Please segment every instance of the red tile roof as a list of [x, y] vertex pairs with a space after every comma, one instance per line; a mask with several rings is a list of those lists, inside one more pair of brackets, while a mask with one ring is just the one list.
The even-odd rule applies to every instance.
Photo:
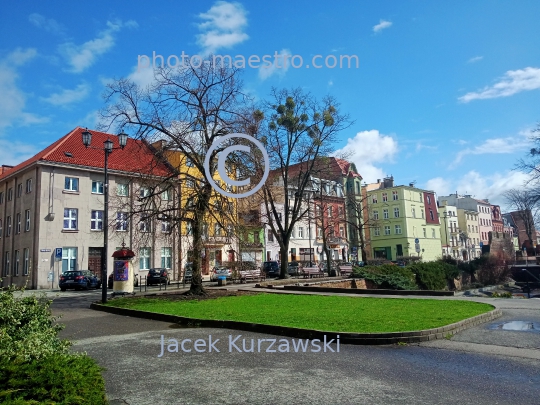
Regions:
[[[0, 175], [1, 180], [39, 161], [99, 168], [104, 168], [104, 154], [103, 150], [87, 148], [82, 144], [82, 136], [83, 128], [78, 127], [34, 156]], [[129, 138], [125, 148], [115, 150], [109, 155], [108, 168], [112, 170], [149, 174], [160, 176], [167, 176], [171, 174], [165, 164], [158, 162], [152, 152], [144, 142]], [[115, 148], [119, 147], [118, 136], [93, 130], [88, 130], [93, 134], [90, 147], [103, 148], [103, 144], [108, 138], [112, 141]], [[69, 153], [71, 156], [66, 155], [65, 152]]]

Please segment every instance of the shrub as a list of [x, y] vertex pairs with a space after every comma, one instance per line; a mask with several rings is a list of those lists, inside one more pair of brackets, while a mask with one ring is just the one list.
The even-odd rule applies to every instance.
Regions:
[[370, 281], [382, 288], [402, 290], [409, 290], [418, 288], [414, 282], [414, 277], [411, 271], [406, 268], [393, 265], [383, 265], [379, 266], [375, 266], [357, 267], [353, 268], [353, 277], [360, 278]]
[[0, 361], [0, 388], [0, 402], [4, 404], [23, 405], [45, 404], [102, 405], [107, 404], [104, 381], [101, 375], [101, 369], [92, 358], [85, 355], [63, 354], [53, 354], [42, 357], [38, 360], [27, 362], [22, 360], [10, 361], [4, 358]]
[[507, 281], [511, 274], [511, 271], [507, 265], [503, 257], [500, 257], [496, 255], [491, 254], [485, 256], [483, 261], [478, 265], [477, 275], [478, 281], [486, 285], [495, 285]]
[[24, 361], [28, 361], [41, 358], [54, 353], [66, 353], [71, 344], [66, 340], [62, 340], [57, 337], [58, 332], [63, 329], [62, 325], [55, 323], [57, 318], [51, 316], [50, 307], [51, 301], [41, 297], [32, 296], [22, 297], [16, 297], [14, 287], [10, 287], [0, 292], [0, 358], [11, 360], [19, 359]]
[[443, 290], [447, 285], [447, 281], [445, 267], [442, 262], [427, 262], [425, 263], [416, 263], [409, 266], [410, 270], [416, 275], [416, 281], [420, 288], [428, 290]]

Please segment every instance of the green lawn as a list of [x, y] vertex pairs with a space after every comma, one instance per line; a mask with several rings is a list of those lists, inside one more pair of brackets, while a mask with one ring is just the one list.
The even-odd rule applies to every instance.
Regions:
[[426, 329], [444, 326], [492, 310], [493, 306], [477, 302], [449, 300], [415, 299], [399, 299], [342, 297], [332, 296], [268, 294], [233, 296], [204, 300], [177, 301], [157, 298], [123, 298], [110, 301], [107, 305], [202, 319], [242, 321], [246, 322], [340, 332], [390, 332]]

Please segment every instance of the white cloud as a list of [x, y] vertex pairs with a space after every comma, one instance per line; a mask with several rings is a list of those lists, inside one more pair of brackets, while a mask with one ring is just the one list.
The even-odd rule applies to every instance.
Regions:
[[23, 65], [34, 58], [37, 54], [36, 49], [22, 49], [18, 48], [9, 54], [2, 60], [0, 60], [0, 93], [3, 97], [0, 97], [0, 129], [16, 125], [19, 126], [24, 126], [48, 121], [47, 119], [25, 111], [26, 100], [27, 96], [17, 85], [19, 75], [16, 68]]
[[246, 11], [240, 3], [234, 3], [223, 1], [218, 1], [206, 12], [198, 15], [204, 22], [198, 24], [198, 29], [203, 32], [197, 36], [197, 42], [202, 48], [202, 54], [206, 55], [213, 53], [222, 48], [230, 48], [237, 44], [242, 43], [250, 37], [242, 31], [247, 25]]
[[373, 26], [373, 30], [376, 34], [377, 33], [383, 30], [392, 26], [392, 22], [384, 20], [381, 19], [379, 24]]
[[498, 82], [491, 86], [487, 86], [476, 92], [470, 92], [458, 98], [459, 102], [467, 103], [473, 100], [480, 99], [486, 99], [502, 97], [507, 97], [523, 91], [535, 90], [540, 88], [540, 68], [526, 67], [528, 68], [511, 71], [507, 71], [504, 76], [500, 78]]
[[282, 77], [286, 74], [291, 64], [290, 62], [291, 52], [289, 49], [282, 49], [279, 53], [275, 53], [276, 57], [271, 65], [264, 64], [259, 67], [258, 76], [263, 81], [272, 76], [275, 75]]
[[479, 61], [483, 59], [483, 56], [476, 56], [471, 58], [466, 62], [469, 63], [474, 63]]
[[132, 28], [139, 26], [135, 21], [130, 20], [124, 23], [120, 21], [111, 22], [107, 20], [107, 28], [99, 32], [97, 38], [88, 41], [81, 45], [76, 45], [72, 43], [65, 43], [59, 46], [59, 51], [63, 56], [71, 67], [69, 71], [76, 73], [82, 72], [95, 63], [98, 57], [109, 51], [115, 44], [115, 34], [125, 27]]
[[42, 28], [46, 30], [55, 34], [62, 34], [64, 31], [64, 27], [55, 20], [53, 19], [49, 19], [37, 13], [34, 13], [29, 16], [29, 21], [38, 28]]
[[[527, 130], [523, 130], [517, 134], [519, 135], [502, 138], [495, 138], [487, 139], [483, 142], [473, 147], [470, 147], [462, 150], [457, 153], [456, 157], [452, 163], [451, 167], [455, 166], [461, 162], [464, 156], [469, 155], [494, 154], [509, 154], [521, 150], [523, 150], [531, 146], [531, 142], [530, 138], [531, 132]], [[460, 141], [460, 144], [465, 144], [465, 141]]]
[[348, 138], [346, 146], [334, 152], [336, 156], [343, 156], [354, 163], [364, 180], [369, 183], [373, 182], [386, 176], [384, 170], [375, 166], [375, 163], [390, 163], [398, 150], [398, 143], [394, 138], [388, 135], [380, 134], [378, 130], [372, 130], [368, 131], [362, 131], [357, 133], [354, 138]]
[[0, 139], [0, 160], [2, 164], [11, 165], [16, 165], [29, 158], [35, 155], [41, 149], [34, 144], [27, 144], [19, 142], [15, 142], [12, 140]]
[[60, 92], [52, 94], [48, 97], [42, 99], [46, 102], [58, 106], [63, 106], [77, 102], [82, 100], [89, 94], [90, 90], [90, 86], [85, 83], [79, 85], [74, 89], [64, 89]]
[[505, 204], [503, 193], [509, 189], [522, 187], [529, 178], [529, 175], [523, 172], [513, 171], [502, 173], [497, 172], [491, 175], [483, 176], [476, 171], [472, 170], [465, 174], [460, 179], [446, 179], [438, 177], [428, 180], [425, 185], [425, 189], [434, 190], [438, 196], [450, 195], [450, 193], [467, 194], [479, 199], [483, 199], [487, 198], [492, 203], [501, 205]]

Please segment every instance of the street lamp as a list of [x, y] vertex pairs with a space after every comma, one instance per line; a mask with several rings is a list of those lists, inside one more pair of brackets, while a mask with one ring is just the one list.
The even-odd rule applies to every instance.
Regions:
[[128, 135], [122, 132], [118, 137], [120, 148], [113, 148], [113, 142], [109, 139], [105, 140], [103, 148], [91, 146], [92, 137], [92, 133], [87, 130], [82, 132], [82, 139], [83, 145], [87, 148], [95, 149], [104, 151], [104, 211], [103, 226], [104, 244], [102, 254], [102, 269], [101, 273], [102, 289], [102, 303], [107, 303], [107, 275], [108, 243], [108, 209], [109, 199], [108, 176], [108, 156], [116, 149], [124, 149], [127, 143]]

